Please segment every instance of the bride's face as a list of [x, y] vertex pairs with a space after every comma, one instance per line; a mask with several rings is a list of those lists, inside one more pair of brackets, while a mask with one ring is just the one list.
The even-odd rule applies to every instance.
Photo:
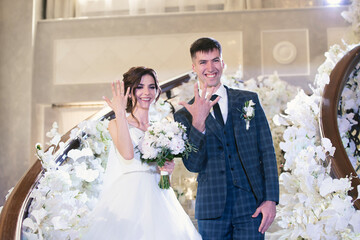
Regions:
[[136, 88], [135, 92], [135, 96], [137, 100], [137, 106], [138, 108], [149, 109], [150, 105], [155, 99], [157, 95], [157, 91], [154, 78], [150, 75], [143, 75], [141, 79], [140, 83]]

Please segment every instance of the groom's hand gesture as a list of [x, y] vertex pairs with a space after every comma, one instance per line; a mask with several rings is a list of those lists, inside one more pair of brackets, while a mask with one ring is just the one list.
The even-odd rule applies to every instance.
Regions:
[[201, 97], [199, 94], [198, 87], [198, 83], [197, 83], [195, 84], [194, 85], [194, 94], [195, 98], [193, 104], [189, 104], [183, 101], [179, 103], [181, 105], [185, 107], [192, 116], [192, 124], [198, 131], [203, 132], [205, 131], [205, 121], [210, 112], [211, 109], [220, 99], [219, 95], [214, 101], [210, 101], [210, 99], [215, 89], [216, 88], [212, 87], [208, 95], [206, 97], [207, 85], [205, 82], [202, 89]]

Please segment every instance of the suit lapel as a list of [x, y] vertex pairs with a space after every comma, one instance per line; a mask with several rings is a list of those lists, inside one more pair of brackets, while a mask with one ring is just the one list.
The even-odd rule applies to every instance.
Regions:
[[[206, 131], [209, 131], [213, 133], [221, 140], [221, 136], [220, 133], [221, 127], [220, 125], [214, 117], [213, 117], [210, 112], [209, 114], [205, 121], [206, 129]], [[188, 103], [192, 105], [195, 99], [195, 98], [192, 98]]]
[[[227, 88], [228, 92], [228, 109], [229, 113], [231, 110], [231, 116], [232, 118], [235, 137], [237, 143], [239, 143], [242, 141], [246, 141], [247, 135], [246, 129], [246, 125], [245, 121], [241, 118], [242, 114], [242, 107], [244, 106], [245, 100], [245, 99], [241, 97], [241, 92], [237, 91], [232, 91]], [[241, 144], [236, 144], [240, 147], [244, 145]]]
[[[236, 142], [242, 141], [246, 141], [246, 137], [247, 133], [245, 130], [245, 125], [246, 125], [245, 121], [241, 117], [241, 110], [244, 105], [245, 99], [241, 97], [241, 92], [237, 91], [233, 91], [224, 85], [227, 91], [228, 99], [228, 117], [232, 117], [233, 124]], [[212, 116], [210, 112], [205, 122], [206, 126], [206, 131], [209, 131], [213, 133], [221, 140], [221, 132], [222, 128], [213, 116]], [[194, 98], [188, 102], [191, 104], [194, 102]], [[240, 146], [242, 145], [237, 145]]]
[[[241, 115], [238, 113], [240, 113], [237, 109], [239, 104], [238, 100], [241, 99], [238, 91], [233, 91], [231, 89], [230, 91], [228, 87], [224, 85], [226, 89], [228, 97], [228, 113], [227, 120], [231, 116], [233, 123], [235, 134], [236, 139], [240, 137], [240, 129], [246, 126], [242, 126], [241, 122], [239, 121]], [[214, 118], [210, 113], [205, 122], [207, 127], [206, 129], [211, 131], [212, 132], [221, 140], [221, 132], [222, 128], [215, 118]]]
[[221, 131], [221, 127], [217, 120], [209, 113], [209, 115], [206, 120], [205, 123], [206, 127], [206, 131], [209, 131], [213, 133], [221, 140], [221, 136], [220, 131]]
[[241, 129], [240, 131], [242, 125], [240, 121], [241, 116], [239, 113], [239, 109], [241, 109], [241, 107], [240, 107], [242, 103], [240, 102], [235, 102], [240, 98], [236, 96], [238, 94], [235, 94], [231, 91], [229, 91], [228, 94], [229, 107], [228, 111], [231, 111], [232, 113], [231, 115], [233, 123], [234, 131], [236, 138], [238, 138], [238, 136], [241, 131]]

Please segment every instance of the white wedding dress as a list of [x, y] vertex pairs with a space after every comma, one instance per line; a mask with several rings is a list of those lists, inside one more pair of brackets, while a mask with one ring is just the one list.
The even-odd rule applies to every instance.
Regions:
[[[188, 216], [178, 201], [172, 188], [168, 189], [160, 189], [158, 185], [159, 177], [156, 166], [147, 164], [141, 162], [139, 154], [136, 149], [134, 159], [130, 160], [123, 159], [112, 143], [104, 179], [104, 184], [103, 189], [100, 195], [98, 204], [90, 215], [90, 225], [88, 230], [85, 234], [82, 239], [104, 239], [109, 240], [113, 239], [136, 240], [194, 240], [201, 239], [201, 237]], [[144, 134], [142, 130], [136, 128], [129, 125], [130, 134], [135, 148]]]

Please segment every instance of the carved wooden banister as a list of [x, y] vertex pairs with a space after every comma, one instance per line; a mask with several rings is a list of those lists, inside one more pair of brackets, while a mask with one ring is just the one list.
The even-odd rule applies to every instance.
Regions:
[[[348, 79], [355, 67], [360, 61], [360, 46], [357, 46], [346, 54], [336, 65], [330, 75], [330, 83], [324, 88], [320, 115], [320, 130], [323, 137], [329, 138], [336, 149], [333, 159], [331, 156], [331, 172], [333, 177], [340, 178], [348, 176], [354, 176], [352, 183], [353, 190], [351, 190], [349, 194], [355, 199], [358, 194], [356, 186], [360, 184], [360, 181], [349, 159], [341, 139], [338, 126], [337, 117], [338, 105], [340, 100], [341, 94]], [[353, 205], [358, 209], [360, 209], [360, 201], [358, 199]]]
[[[31, 192], [42, 175], [42, 166], [40, 161], [36, 160], [34, 163], [16, 185], [4, 205], [0, 217], [0, 240], [4, 240], [21, 239], [21, 228], [23, 219], [26, 217], [26, 212], [30, 201], [29, 197]], [[163, 93], [165, 93], [168, 98], [170, 98], [172, 89], [181, 85], [189, 81], [192, 77], [191, 73], [188, 72], [179, 76], [160, 83]], [[71, 130], [62, 136], [61, 141], [65, 143], [65, 148], [64, 152], [60, 153], [55, 152], [54, 154], [59, 154], [56, 157], [56, 161], [60, 163], [64, 160], [63, 156], [65, 156], [68, 151], [78, 146], [77, 140], [69, 140]], [[110, 108], [104, 108], [87, 119], [101, 119], [111, 117], [113, 113]]]

